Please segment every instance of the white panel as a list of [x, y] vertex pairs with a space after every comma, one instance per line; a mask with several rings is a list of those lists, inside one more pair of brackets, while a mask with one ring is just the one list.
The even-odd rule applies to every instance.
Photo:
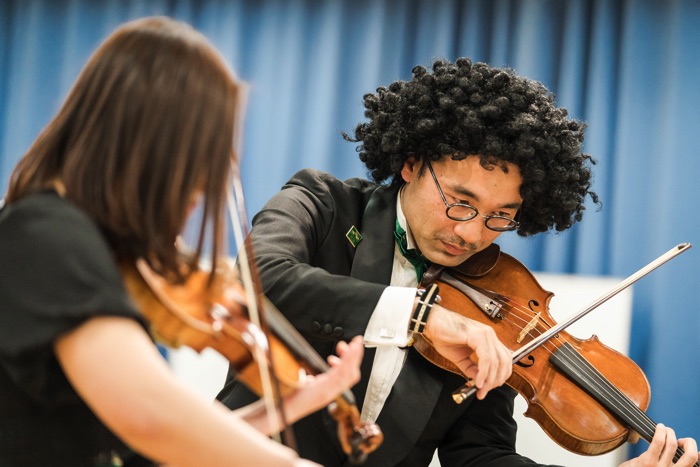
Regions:
[[169, 360], [173, 369], [177, 376], [192, 386], [207, 398], [213, 400], [223, 386], [228, 369], [228, 361], [214, 350], [210, 349], [205, 349], [200, 355], [190, 348], [184, 347], [176, 349], [169, 349]]

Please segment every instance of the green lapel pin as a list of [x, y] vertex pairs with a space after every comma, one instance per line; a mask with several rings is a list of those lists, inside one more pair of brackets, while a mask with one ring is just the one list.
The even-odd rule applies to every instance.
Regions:
[[355, 249], [362, 239], [362, 236], [357, 228], [353, 225], [348, 231], [346, 234], [346, 237], [350, 243]]

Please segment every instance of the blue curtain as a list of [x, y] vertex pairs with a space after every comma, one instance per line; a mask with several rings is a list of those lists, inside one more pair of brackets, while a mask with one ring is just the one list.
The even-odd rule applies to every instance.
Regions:
[[[340, 131], [351, 131], [362, 118], [361, 95], [393, 80], [409, 78], [411, 67], [442, 57], [452, 59], [462, 56], [516, 69], [519, 73], [544, 82], [574, 117], [588, 122], [586, 151], [597, 159], [594, 186], [604, 202], [602, 211], [591, 205], [582, 223], [562, 234], [543, 235], [526, 240], [504, 235], [500, 245], [535, 271], [627, 276], [681, 242], [699, 243], [700, 221], [695, 209], [700, 201], [700, 84], [700, 3], [696, 0], [593, 0], [585, 1], [535, 0], [357, 0], [175, 1], [6, 0], [0, 3], [0, 190], [4, 193], [11, 168], [57, 109], [90, 53], [120, 22], [148, 15], [168, 15], [188, 22], [206, 34], [250, 88], [242, 167], [249, 212], [255, 212], [300, 167], [316, 167], [343, 178], [366, 175], [352, 144], [342, 141]], [[700, 289], [700, 252], [693, 249], [635, 284], [631, 354], [648, 376], [653, 393], [648, 412], [654, 420], [674, 427], [679, 435], [700, 439], [700, 383], [700, 317], [694, 293]], [[587, 318], [605, 326], [605, 316], [593, 314]]]

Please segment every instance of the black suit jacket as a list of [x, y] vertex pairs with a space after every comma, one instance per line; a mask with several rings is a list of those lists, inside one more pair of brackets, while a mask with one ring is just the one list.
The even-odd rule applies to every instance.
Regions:
[[[374, 184], [362, 179], [339, 180], [320, 171], [304, 170], [297, 173], [254, 219], [251, 235], [255, 255], [266, 294], [324, 358], [332, 353], [338, 340], [363, 334], [377, 302], [390, 281], [394, 249], [394, 229], [398, 187]], [[385, 436], [384, 443], [367, 459], [366, 466], [428, 466], [437, 448], [443, 467], [538, 465], [514, 452], [516, 426], [512, 416], [514, 391], [506, 386], [492, 391], [484, 401], [472, 400], [457, 406], [450, 395], [464, 380], [431, 364], [411, 348], [401, 372], [377, 421]], [[295, 433], [300, 455], [329, 467], [345, 465], [347, 460], [338, 443], [335, 424], [326, 411], [321, 411], [295, 424]], [[241, 407], [257, 398], [236, 380], [234, 372], [229, 372], [226, 384], [217, 398], [232, 408]], [[367, 349], [363, 362], [361, 382], [353, 388], [358, 404], [362, 404], [374, 356], [374, 349]], [[362, 240], [355, 248], [345, 235], [353, 226], [361, 232]]]

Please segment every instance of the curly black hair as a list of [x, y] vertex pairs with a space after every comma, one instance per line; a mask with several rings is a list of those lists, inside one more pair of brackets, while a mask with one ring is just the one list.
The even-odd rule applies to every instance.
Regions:
[[563, 231], [582, 219], [586, 195], [599, 205], [598, 195], [590, 189], [592, 176], [590, 166], [596, 162], [588, 155], [582, 153], [585, 124], [569, 118], [567, 109], [556, 107], [553, 94], [541, 83], [516, 75], [512, 69], [492, 67], [484, 63], [472, 63], [468, 58], [460, 58], [454, 63], [442, 59], [434, 61], [431, 72], [422, 66], [413, 67], [411, 81], [397, 81], [363, 97], [368, 122], [358, 124], [352, 137], [343, 132], [345, 140], [361, 143], [357, 150], [371, 177], [377, 182], [402, 183], [401, 170], [407, 157], [412, 156], [437, 160], [444, 157], [460, 160], [472, 155], [480, 156], [483, 167], [488, 168], [500, 162], [511, 162], [520, 168], [523, 179], [520, 193], [524, 201], [520, 216], [519, 236], [529, 236], [552, 229]]

